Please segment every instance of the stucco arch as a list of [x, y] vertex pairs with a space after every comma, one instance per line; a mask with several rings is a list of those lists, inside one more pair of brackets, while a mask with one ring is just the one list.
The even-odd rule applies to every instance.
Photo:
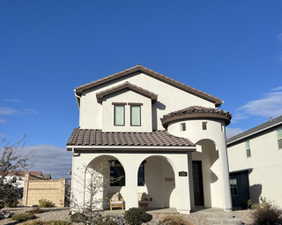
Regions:
[[170, 159], [163, 155], [150, 155], [146, 157], [142, 160], [138, 166], [136, 177], [136, 181], [138, 185], [138, 172], [141, 167], [142, 163], [144, 163], [144, 175], [145, 181], [144, 186], [138, 186], [139, 196], [139, 200], [145, 197], [145, 198], [149, 199], [149, 208], [164, 208], [173, 207], [173, 198], [175, 190], [175, 181], [176, 173], [172, 163]]
[[[219, 156], [215, 141], [211, 139], [207, 138], [203, 138], [196, 141], [198, 142], [195, 143], [197, 147], [197, 151], [192, 153], [192, 161], [201, 161], [202, 169], [202, 175], [203, 191], [204, 207], [212, 207], [212, 195], [213, 185], [219, 180], [219, 176], [216, 163], [218, 160]], [[196, 188], [195, 186], [192, 188]]]
[[[94, 209], [107, 209], [109, 206], [109, 200], [114, 193], [120, 192], [125, 185], [120, 186], [115, 184], [123, 179], [125, 183], [126, 174], [125, 170], [121, 161], [117, 157], [113, 155], [106, 154], [104, 155], [99, 155], [93, 158], [88, 164], [85, 169], [84, 174], [84, 207], [86, 208], [90, 206], [91, 204], [95, 204]], [[120, 168], [121, 175], [114, 179], [113, 180], [110, 174], [110, 167], [112, 162], [117, 162]]]

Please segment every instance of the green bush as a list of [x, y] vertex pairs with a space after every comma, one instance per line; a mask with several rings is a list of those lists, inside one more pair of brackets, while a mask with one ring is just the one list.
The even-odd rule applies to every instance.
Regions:
[[47, 221], [43, 221], [37, 220], [39, 221], [34, 221], [25, 223], [22, 225], [71, 225], [71, 223], [66, 221], [59, 220], [49, 221], [45, 222]]
[[71, 218], [70, 216], [72, 222], [79, 223], [85, 223], [87, 220], [87, 216], [81, 213], [73, 213], [75, 214], [71, 215]]
[[141, 225], [143, 223], [149, 222], [152, 218], [153, 217], [144, 210], [145, 209], [139, 208], [131, 208], [125, 212], [125, 216], [124, 217], [126, 221], [129, 225]]
[[12, 219], [18, 222], [21, 222], [33, 219], [37, 218], [36, 217], [34, 214], [26, 212], [27, 213], [23, 213], [15, 214], [16, 215], [12, 216]]
[[188, 221], [183, 218], [184, 217], [179, 216], [168, 216], [164, 218], [159, 222], [159, 225], [193, 225]]
[[39, 199], [39, 207], [46, 208], [50, 208], [55, 207], [55, 204], [54, 203], [50, 201], [45, 199], [41, 199], [40, 201]]
[[257, 205], [257, 206], [253, 214], [253, 225], [282, 225], [282, 210], [278, 209], [277, 207], [273, 205], [269, 202], [264, 202], [261, 204]]

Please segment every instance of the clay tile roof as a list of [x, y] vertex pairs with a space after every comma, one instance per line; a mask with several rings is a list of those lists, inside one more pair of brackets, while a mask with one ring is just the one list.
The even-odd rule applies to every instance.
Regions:
[[265, 131], [275, 127], [281, 126], [282, 124], [282, 115], [279, 116], [259, 125], [255, 127], [245, 131], [232, 137], [227, 140], [227, 145], [229, 146], [247, 138]]
[[182, 83], [168, 77], [162, 74], [147, 68], [141, 65], [136, 65], [120, 72], [110, 75], [96, 81], [85, 84], [80, 86], [75, 89], [76, 94], [79, 96], [85, 91], [111, 81], [117, 80], [124, 77], [141, 72], [146, 74], [154, 78], [164, 82], [178, 88], [182, 90], [200, 97], [214, 103], [217, 106], [221, 105], [224, 102], [218, 98], [208, 94], [204, 92]]
[[199, 106], [192, 106], [176, 111], [172, 112], [163, 116], [161, 119], [163, 126], [166, 127], [171, 123], [190, 119], [212, 119], [223, 120], [227, 126], [229, 124], [232, 117], [230, 113], [217, 108], [210, 108]]
[[192, 142], [187, 139], [174, 136], [169, 134], [165, 131], [141, 132], [104, 132], [100, 130], [96, 129], [83, 129], [75, 128], [67, 143], [67, 146], [150, 146], [152, 147], [157, 146], [164, 147], [168, 146], [175, 147], [182, 147], [195, 146]]
[[149, 98], [150, 98], [154, 101], [158, 100], [157, 99], [157, 95], [149, 91], [137, 86], [132, 84], [128, 82], [126, 82], [122, 84], [108, 89], [104, 91], [100, 92], [96, 94], [97, 100], [100, 104], [103, 101], [104, 97], [105, 97], [111, 94], [115, 93], [119, 91], [126, 90], [131, 90]]

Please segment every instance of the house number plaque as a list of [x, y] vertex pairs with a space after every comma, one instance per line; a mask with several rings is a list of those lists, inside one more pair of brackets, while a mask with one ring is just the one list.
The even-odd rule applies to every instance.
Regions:
[[188, 173], [185, 171], [180, 171], [179, 174], [180, 177], [187, 177]]

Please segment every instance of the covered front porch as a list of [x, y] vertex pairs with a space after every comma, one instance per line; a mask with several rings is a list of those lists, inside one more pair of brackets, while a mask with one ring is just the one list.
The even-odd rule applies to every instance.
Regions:
[[[190, 151], [174, 153], [173, 152], [167, 153], [160, 152], [152, 153], [135, 153], [79, 153], [73, 158], [72, 207], [79, 209], [108, 210], [118, 201], [123, 201], [124, 208], [127, 209], [134, 207], [142, 207], [147, 210], [172, 208], [183, 213], [190, 213], [191, 207], [189, 185], [191, 185], [189, 181], [190, 176], [188, 172], [188, 162], [191, 155]], [[121, 209], [123, 207], [113, 207]]]

